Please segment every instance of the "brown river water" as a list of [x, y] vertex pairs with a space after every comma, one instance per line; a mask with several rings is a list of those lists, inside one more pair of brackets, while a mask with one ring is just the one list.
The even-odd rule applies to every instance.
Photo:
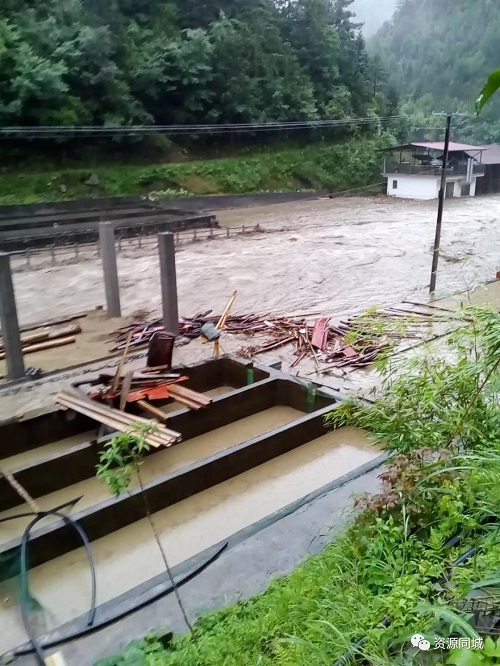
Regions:
[[[222, 226], [260, 225], [267, 233], [201, 242], [181, 247], [176, 255], [180, 310], [185, 316], [211, 308], [221, 312], [232, 290], [239, 290], [234, 311], [245, 312], [322, 310], [326, 314], [343, 314], [372, 305], [401, 302], [405, 297], [426, 296], [429, 282], [437, 203], [380, 198], [346, 198], [314, 200], [219, 212], [218, 217]], [[447, 294], [493, 278], [500, 267], [500, 195], [446, 201], [438, 281], [438, 293]], [[14, 278], [21, 321], [33, 321], [94, 307], [104, 302], [101, 265], [96, 258], [66, 265], [17, 272]], [[130, 248], [119, 253], [119, 267], [123, 309], [126, 315], [143, 308], [158, 313], [160, 308], [157, 250]]]

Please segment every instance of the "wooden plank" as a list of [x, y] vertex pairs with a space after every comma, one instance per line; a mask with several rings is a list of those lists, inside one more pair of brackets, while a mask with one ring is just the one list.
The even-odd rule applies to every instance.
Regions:
[[[225, 308], [216, 326], [216, 330], [222, 331], [232, 308], [237, 295], [237, 291], [234, 291]], [[217, 339], [214, 343], [213, 354], [214, 357], [219, 357], [220, 349], [220, 343]]]
[[110, 393], [116, 393], [122, 371], [129, 348], [132, 339], [133, 331], [129, 331], [126, 341], [125, 347], [121, 358], [114, 378], [111, 386]]
[[137, 403], [143, 410], [149, 413], [156, 418], [164, 421], [167, 419], [167, 415], [159, 409], [155, 407], [149, 403], [145, 400], [139, 400]]
[[[143, 418], [139, 416], [128, 414], [107, 406], [88, 400], [77, 397], [68, 392], [62, 392], [56, 396], [56, 402], [72, 409], [87, 416], [92, 419], [123, 432], [128, 431], [133, 429], [135, 423], [142, 423], [149, 424], [152, 420]], [[169, 446], [181, 439], [180, 433], [168, 429], [162, 424], [158, 424], [158, 432], [154, 434], [145, 436], [145, 440], [152, 445], [156, 447], [161, 446]]]
[[55, 318], [51, 319], [41, 322], [30, 324], [23, 326], [20, 329], [21, 332], [27, 332], [39, 329], [40, 328], [44, 328], [66, 323], [79, 319], [82, 319], [87, 317], [89, 313], [88, 311], [73, 315], [62, 317]]
[[122, 383], [119, 407], [120, 411], [124, 411], [127, 401], [128, 396], [132, 382], [133, 377], [134, 375], [134, 371], [129, 371], [131, 372], [126, 373]]
[[323, 351], [325, 350], [327, 341], [330, 318], [321, 318], [316, 321], [314, 327], [311, 343], [312, 343], [312, 346]]
[[[27, 354], [34, 353], [45, 350], [67, 345], [72, 344], [76, 342], [76, 336], [71, 336], [69, 337], [63, 338], [39, 343], [27, 346], [22, 349], [23, 354]], [[7, 353], [3, 352], [0, 352], [0, 360], [5, 359]]]
[[177, 395], [185, 397], [193, 401], [201, 404], [205, 406], [209, 405], [213, 399], [201, 393], [199, 393], [181, 385], [176, 384], [174, 385], [170, 385], [168, 391], [173, 395]]

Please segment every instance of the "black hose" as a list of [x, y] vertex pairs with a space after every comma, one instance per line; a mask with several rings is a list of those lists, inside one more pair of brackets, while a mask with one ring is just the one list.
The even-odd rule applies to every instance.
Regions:
[[92, 626], [95, 617], [96, 607], [96, 578], [94, 562], [88, 538], [84, 531], [76, 521], [57, 510], [49, 510], [38, 513], [25, 530], [22, 537], [20, 559], [21, 589], [21, 613], [24, 627], [39, 661], [41, 666], [45, 666], [45, 659], [42, 648], [38, 642], [31, 626], [27, 606], [27, 600], [29, 591], [27, 553], [30, 534], [35, 525], [49, 515], [53, 515], [62, 519], [66, 525], [74, 528], [81, 538], [85, 547], [89, 561], [91, 573], [91, 603], [88, 620], [88, 627]]
[[[13, 520], [23, 518], [39, 515], [35, 512], [25, 512], [27, 513], [17, 514], [10, 516], [0, 518], [0, 524]], [[58, 512], [64, 509], [69, 508], [73, 508], [80, 500], [84, 496], [81, 496], [75, 499], [64, 503], [54, 508], [52, 511]]]
[[[56, 647], [92, 634], [109, 626], [131, 615], [154, 602], [166, 596], [174, 591], [174, 586], [169, 584], [166, 588], [139, 602], [133, 607], [123, 611], [83, 629], [83, 630], [74, 631], [64, 637], [44, 642], [40, 647], [45, 650]], [[211, 564], [218, 559], [223, 552], [228, 546], [228, 542], [225, 542], [209, 557], [199, 565], [182, 577], [176, 583], [176, 587], [180, 587], [194, 578], [207, 568]], [[15, 650], [13, 656], [23, 656], [31, 654], [35, 651], [33, 645], [28, 644]]]

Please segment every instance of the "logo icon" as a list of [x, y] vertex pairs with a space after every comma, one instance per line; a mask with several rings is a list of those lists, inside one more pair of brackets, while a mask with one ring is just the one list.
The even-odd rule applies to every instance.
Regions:
[[416, 634], [412, 636], [411, 641], [412, 646], [418, 648], [423, 651], [426, 651], [430, 650], [430, 641], [426, 640], [424, 636], [420, 634]]

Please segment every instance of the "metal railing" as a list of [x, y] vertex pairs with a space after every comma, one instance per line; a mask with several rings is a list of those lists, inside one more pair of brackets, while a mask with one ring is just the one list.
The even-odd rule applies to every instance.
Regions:
[[[99, 242], [85, 243], [71, 242], [66, 238], [64, 243], [42, 248], [28, 248], [11, 252], [11, 263], [13, 272], [42, 268], [46, 266], [66, 265], [86, 260], [94, 260], [100, 256]], [[243, 225], [239, 227], [211, 228], [196, 228], [189, 230], [173, 232], [175, 246], [182, 246], [203, 241], [209, 241], [265, 231], [260, 225]], [[132, 237], [121, 237], [117, 230], [115, 241], [117, 252], [138, 251], [151, 251], [157, 249], [158, 243], [156, 234]]]
[[[399, 173], [409, 175], [433, 175], [437, 176], [441, 175], [441, 166], [421, 165], [416, 165], [408, 163], [390, 162], [385, 164], [385, 173]], [[447, 175], [452, 176], [467, 176], [467, 165], [461, 165], [459, 166], [449, 166], [447, 170]], [[475, 175], [481, 175], [486, 173], [486, 166], [482, 164], [474, 164], [472, 173]]]

